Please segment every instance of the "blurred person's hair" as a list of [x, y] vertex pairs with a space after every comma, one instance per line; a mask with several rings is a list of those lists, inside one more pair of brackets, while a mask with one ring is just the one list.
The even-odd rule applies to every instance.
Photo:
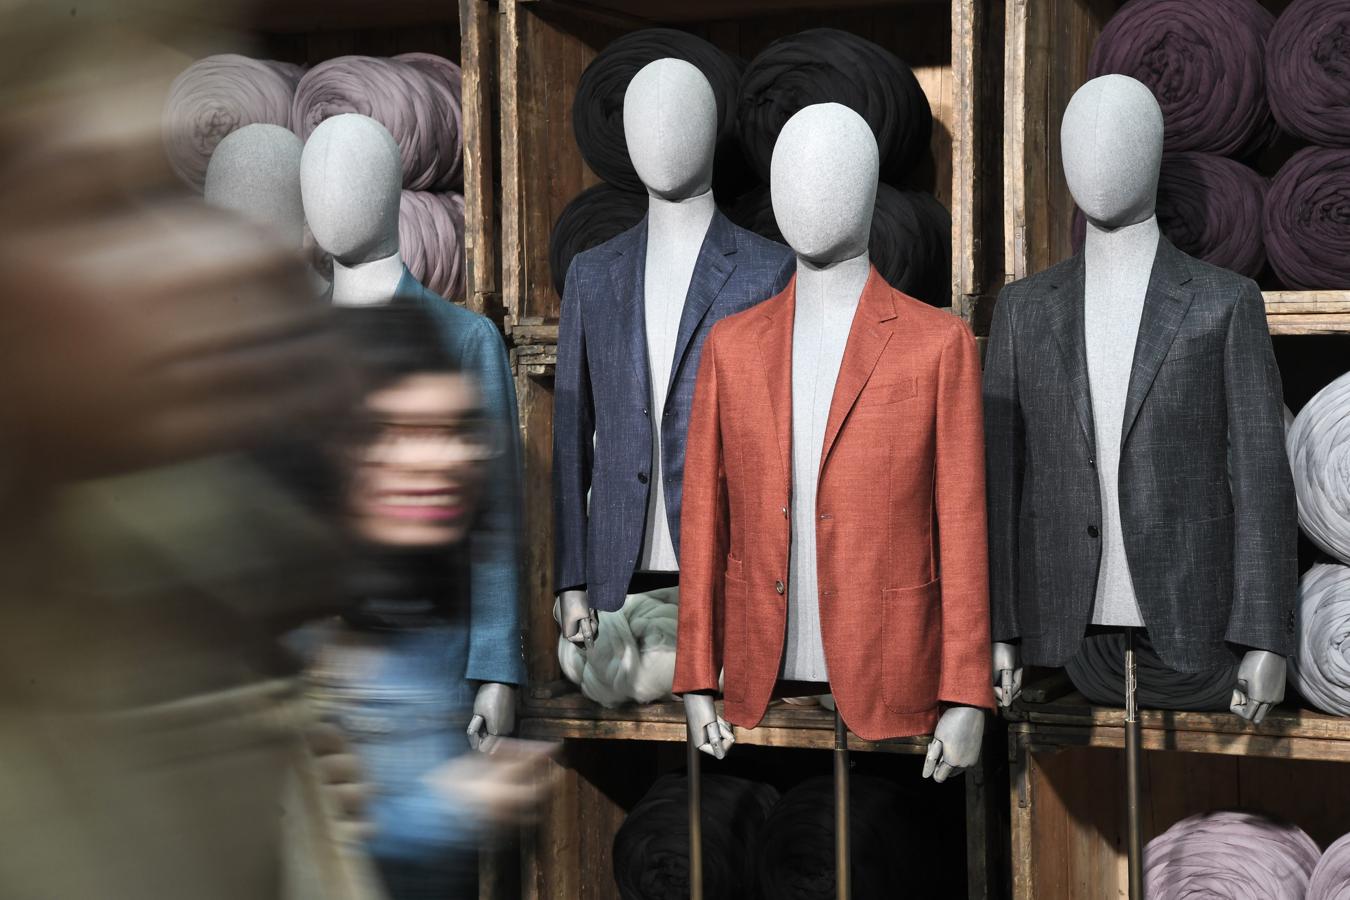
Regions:
[[340, 307], [335, 310], [336, 324], [354, 353], [354, 361], [365, 377], [368, 388], [374, 390], [411, 375], [428, 373], [457, 374], [462, 370], [445, 350], [433, 316], [412, 301], [395, 298], [391, 303], [377, 306]]

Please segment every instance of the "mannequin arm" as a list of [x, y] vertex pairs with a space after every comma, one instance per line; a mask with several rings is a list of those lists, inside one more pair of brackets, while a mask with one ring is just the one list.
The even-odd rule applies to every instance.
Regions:
[[932, 777], [934, 781], [940, 783], [946, 780], [951, 774], [974, 764], [978, 761], [983, 738], [985, 713], [982, 709], [965, 706], [957, 706], [947, 710], [940, 719], [929, 747], [923, 771], [923, 778]]
[[1240, 665], [1230, 708], [1234, 714], [1259, 725], [1272, 707], [1282, 701], [1285, 693], [1286, 673], [1286, 658], [1265, 650], [1251, 650], [1246, 653]]
[[699, 750], [718, 759], [724, 758], [735, 741], [731, 726], [726, 721], [716, 714], [715, 701], [711, 694], [684, 694], [683, 699], [685, 706], [689, 740], [696, 743]]
[[598, 634], [598, 614], [589, 604], [586, 590], [577, 589], [564, 591], [559, 595], [555, 611], [555, 618], [565, 639], [574, 644], [587, 650], [592, 649]]
[[470, 748], [489, 753], [497, 744], [500, 737], [511, 734], [515, 726], [515, 697], [512, 687], [504, 684], [487, 682], [479, 687], [473, 707], [473, 715], [466, 730]]
[[1020, 654], [1016, 645], [996, 641], [992, 646], [992, 664], [994, 676], [994, 693], [1001, 708], [1008, 708], [1021, 694], [1024, 670], [1020, 663]]

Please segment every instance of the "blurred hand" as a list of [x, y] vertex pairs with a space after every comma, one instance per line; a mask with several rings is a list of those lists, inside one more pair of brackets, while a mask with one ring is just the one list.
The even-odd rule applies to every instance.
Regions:
[[552, 761], [557, 745], [501, 737], [492, 751], [483, 753], [465, 753], [440, 766], [425, 778], [431, 787], [452, 802], [467, 809], [468, 813], [487, 825], [500, 828], [515, 827], [536, 822], [543, 804], [559, 781], [561, 770]]
[[373, 824], [366, 819], [365, 811], [375, 789], [367, 782], [358, 757], [351, 752], [346, 737], [337, 726], [327, 723], [316, 722], [307, 727], [305, 735], [309, 749], [314, 758], [323, 796], [333, 818], [335, 836], [344, 843], [359, 843], [373, 836]]

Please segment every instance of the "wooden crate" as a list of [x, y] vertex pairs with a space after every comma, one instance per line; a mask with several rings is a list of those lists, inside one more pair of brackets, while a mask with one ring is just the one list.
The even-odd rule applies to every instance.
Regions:
[[[1085, 80], [1090, 52], [1104, 25], [1126, 0], [1008, 0], [1006, 11], [1004, 102], [1004, 227], [1006, 280], [1017, 280], [1040, 271], [1072, 254], [1071, 228], [1074, 205], [1063, 176], [1059, 132], [1062, 115], [1072, 95]], [[1350, 291], [1297, 291], [1267, 290], [1265, 296], [1270, 329], [1273, 334], [1321, 334], [1350, 332]], [[1277, 15], [1288, 5], [1288, 0], [1260, 0]]]
[[[1258, 727], [1227, 713], [1142, 711], [1141, 731], [1146, 752], [1141, 759], [1145, 842], [1188, 815], [1225, 808], [1255, 809], [1291, 821], [1304, 829], [1324, 847], [1350, 830], [1350, 777], [1350, 720], [1281, 706]], [[1079, 694], [1071, 693], [1046, 703], [1021, 705], [1009, 727], [1011, 845], [1014, 900], [1074, 900], [1078, 898], [1124, 896], [1127, 882], [1124, 789], [1124, 711], [1091, 707]]]

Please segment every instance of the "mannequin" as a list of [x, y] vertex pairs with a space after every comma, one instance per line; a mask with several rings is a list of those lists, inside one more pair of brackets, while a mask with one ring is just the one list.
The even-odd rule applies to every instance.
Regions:
[[[624, 95], [624, 128], [629, 153], [648, 194], [648, 214], [641, 225], [574, 259], [564, 293], [555, 404], [555, 497], [558, 543], [558, 622], [564, 638], [588, 649], [594, 645], [599, 611], [618, 609], [636, 576], [649, 587], [673, 586], [678, 576], [678, 529], [686, 421], [702, 342], [714, 322], [773, 295], [790, 277], [791, 256], [785, 248], [731, 225], [717, 212], [711, 188], [718, 116], [716, 98], [705, 76], [688, 61], [666, 58], [649, 63], [634, 76]], [[600, 458], [610, 456], [606, 481], [591, 483]], [[627, 362], [609, 379], [600, 374], [611, 362]], [[608, 359], [616, 345], [627, 360]], [[612, 418], [609, 429], [597, 427], [601, 418]], [[604, 506], [603, 522], [589, 515]]]
[[275, 229], [288, 246], [299, 248], [302, 244], [305, 220], [300, 188], [300, 165], [303, 143], [290, 129], [268, 124], [251, 124], [233, 132], [221, 141], [211, 156], [206, 173], [204, 197], [207, 204], [237, 212], [250, 220]]
[[502, 445], [492, 467], [484, 510], [470, 535], [471, 633], [466, 679], [479, 682], [468, 730], [470, 745], [485, 752], [514, 729], [515, 698], [512, 686], [524, 682], [518, 607], [519, 526], [518, 495], [520, 451], [514, 388], [501, 338], [489, 320], [430, 293], [413, 279], [399, 256], [398, 225], [402, 165], [395, 140], [377, 121], [357, 114], [342, 114], [322, 122], [306, 141], [301, 161], [300, 178], [305, 215], [318, 245], [333, 256], [332, 302], [348, 306], [383, 304], [406, 296], [428, 311], [436, 322], [441, 340], [457, 364], [476, 378], [488, 416], [494, 421]]
[[[1096, 471], [1101, 523], [1088, 529], [1098, 561], [1090, 622], [1096, 626], [1134, 629], [1148, 625], [1136, 591], [1140, 572], [1132, 572], [1122, 511], [1129, 504], [1129, 480], [1122, 459], [1138, 429], [1126, 431], [1127, 418], [1133, 426], [1150, 396], [1134, 400], [1144, 354], [1175, 335], [1150, 331], [1150, 347], [1139, 346], [1143, 328], [1158, 329], [1157, 316], [1171, 314], [1170, 300], [1149, 306], [1159, 284], [1163, 251], [1182, 256], [1161, 239], [1155, 209], [1164, 127], [1156, 100], [1144, 85], [1126, 76], [1110, 75], [1089, 81], [1073, 96], [1063, 118], [1061, 139], [1065, 173], [1070, 191], [1088, 221], [1082, 261], [1082, 352], [1086, 365], [1093, 454], [1086, 464]], [[1258, 723], [1283, 698], [1285, 675], [1284, 656], [1267, 648], [1251, 648], [1242, 657], [1230, 709], [1240, 716]], [[1018, 645], [1001, 640], [992, 647], [996, 697], [1005, 708], [1020, 694], [1023, 675]], [[991, 528], [1017, 513], [997, 502], [994, 456], [1004, 451], [991, 442]], [[1197, 280], [1187, 272], [1179, 288], [1162, 287], [1191, 306]], [[1003, 386], [992, 391], [986, 378], [986, 408], [993, 417], [1004, 403]], [[1237, 276], [1214, 270], [1202, 274], [1219, 280], [1224, 289], [1237, 284]], [[995, 536], [990, 545], [997, 561], [999, 542]], [[1138, 515], [1159, 515], [1155, 508]], [[991, 425], [990, 435], [1003, 433]], [[1022, 516], [1029, 510], [1023, 497]], [[1278, 372], [1273, 392], [1278, 396]]]
[[[877, 277], [868, 260], [868, 240], [878, 175], [878, 153], [874, 135], [861, 116], [839, 104], [817, 104], [801, 110], [785, 126], [773, 151], [771, 185], [775, 216], [796, 256], [795, 304], [791, 331], [790, 412], [791, 502], [782, 512], [790, 523], [786, 624], [780, 678], [792, 682], [812, 682], [823, 692], [830, 690], [821, 608], [826, 593], [818, 582], [817, 561], [827, 548], [817, 546], [819, 522], [834, 518], [817, 510], [827, 469], [831, 425], [842, 387], [841, 364], [859, 339], [855, 319], [871, 278]], [[923, 775], [940, 781], [977, 760], [983, 733], [983, 710], [952, 702], [938, 719]], [[703, 751], [721, 759], [734, 741], [729, 724], [716, 714], [711, 693], [684, 694], [689, 733]], [[906, 351], [898, 341], [884, 345], [898, 355]]]

